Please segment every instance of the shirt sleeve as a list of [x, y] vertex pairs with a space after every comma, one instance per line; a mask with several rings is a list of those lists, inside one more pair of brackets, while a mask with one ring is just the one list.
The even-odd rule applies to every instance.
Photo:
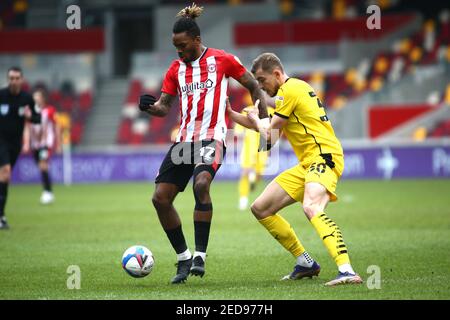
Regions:
[[225, 57], [226, 65], [225, 74], [227, 77], [231, 77], [237, 80], [243, 76], [246, 71], [246, 69], [242, 64], [240, 60], [235, 56], [231, 54], [227, 54]]
[[55, 107], [51, 106], [49, 108], [48, 115], [49, 121], [54, 122], [56, 122], [56, 111]]
[[276, 97], [275, 98], [275, 110], [273, 114], [274, 114], [283, 118], [288, 119], [294, 110], [296, 106], [297, 102], [297, 100], [294, 95], [290, 94], [287, 92], [285, 92], [281, 87]]
[[163, 78], [163, 83], [161, 91], [170, 95], [175, 96], [177, 95], [177, 84], [178, 84], [174, 73], [175, 69], [175, 63], [173, 63], [169, 68], [165, 75], [164, 80]]

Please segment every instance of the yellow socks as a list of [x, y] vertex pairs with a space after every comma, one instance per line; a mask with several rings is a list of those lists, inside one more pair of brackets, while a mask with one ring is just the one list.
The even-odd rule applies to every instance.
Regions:
[[248, 196], [250, 192], [250, 185], [248, 177], [248, 175], [244, 175], [243, 177], [242, 175], [239, 181], [239, 193], [240, 197], [248, 197]]
[[322, 240], [330, 255], [335, 261], [338, 266], [345, 264], [350, 264], [349, 255], [348, 255], [346, 246], [344, 243], [341, 232], [337, 225], [329, 218], [327, 217], [325, 213], [317, 213], [310, 221]]
[[260, 220], [258, 220], [269, 232], [279, 243], [295, 257], [300, 256], [305, 250], [296, 235], [294, 231], [288, 222], [284, 218], [277, 214], [275, 214]]

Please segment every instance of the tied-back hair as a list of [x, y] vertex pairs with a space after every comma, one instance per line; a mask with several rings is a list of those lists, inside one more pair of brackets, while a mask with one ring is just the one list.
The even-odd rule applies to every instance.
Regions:
[[203, 7], [199, 7], [194, 2], [192, 5], [184, 8], [175, 16], [179, 18], [175, 23], [173, 27], [173, 33], [179, 33], [186, 32], [190, 37], [194, 38], [200, 35], [200, 29], [195, 20], [195, 19], [201, 15], [203, 11]]
[[258, 69], [262, 69], [264, 72], [268, 72], [268, 73], [272, 72], [275, 68], [277, 68], [284, 72], [284, 69], [280, 59], [273, 53], [264, 53], [260, 55], [253, 61], [251, 71], [254, 75]]

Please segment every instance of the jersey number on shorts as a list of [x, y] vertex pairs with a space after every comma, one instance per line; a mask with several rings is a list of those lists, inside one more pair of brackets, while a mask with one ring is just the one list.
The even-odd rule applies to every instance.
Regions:
[[320, 163], [318, 164], [314, 163], [310, 165], [309, 172], [313, 172], [315, 170], [319, 173], [324, 173], [326, 169], [326, 164], [324, 163]]
[[206, 162], [210, 162], [212, 161], [214, 156], [215, 148], [206, 146], [208, 147], [202, 147], [200, 150], [200, 155], [205, 161]]

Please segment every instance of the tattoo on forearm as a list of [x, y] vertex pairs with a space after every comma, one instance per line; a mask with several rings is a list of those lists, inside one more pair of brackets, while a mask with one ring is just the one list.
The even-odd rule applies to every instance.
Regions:
[[259, 113], [259, 117], [262, 118], [267, 118], [268, 116], [267, 109], [263, 93], [261, 89], [260, 89], [256, 80], [249, 72], [247, 72], [241, 77], [240, 82], [241, 84], [248, 89], [251, 94], [252, 98], [253, 101], [260, 100], [259, 107], [258, 105]]
[[160, 98], [160, 104], [165, 107], [170, 108], [173, 100], [173, 96], [166, 94], [162, 94], [162, 96]]
[[168, 112], [171, 106], [174, 97], [170, 95], [163, 93], [162, 94], [159, 100], [155, 105], [156, 108], [152, 109], [149, 110], [148, 113], [155, 116], [159, 116], [161, 117], [165, 116]]

